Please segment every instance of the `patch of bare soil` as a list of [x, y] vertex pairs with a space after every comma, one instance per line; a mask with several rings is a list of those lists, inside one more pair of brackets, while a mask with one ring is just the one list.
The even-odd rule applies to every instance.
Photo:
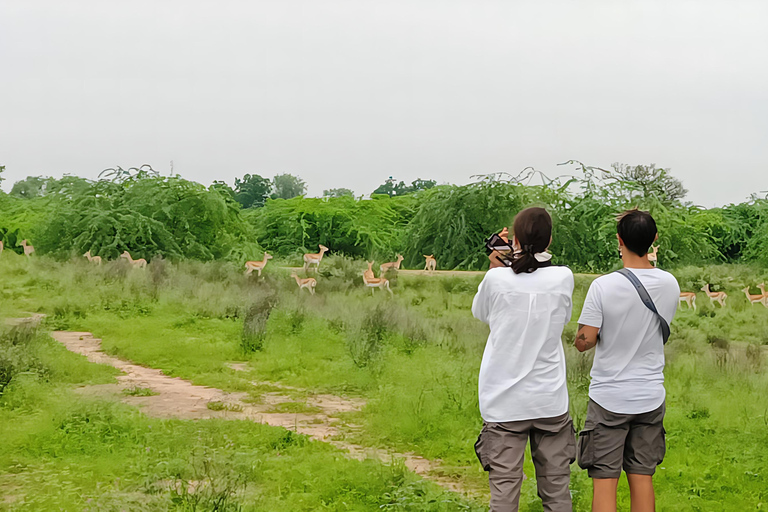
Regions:
[[[450, 490], [470, 496], [482, 495], [482, 491], [466, 488], [460, 481], [440, 474], [440, 461], [426, 459], [415, 454], [376, 450], [343, 441], [342, 427], [348, 430], [360, 427], [343, 423], [336, 415], [341, 413], [359, 411], [365, 404], [364, 400], [348, 398], [326, 394], [311, 394], [306, 401], [306, 409], [312, 412], [275, 412], [276, 406], [296, 401], [293, 397], [277, 392], [264, 393], [259, 404], [247, 403], [245, 393], [228, 393], [218, 389], [193, 384], [189, 381], [164, 375], [160, 370], [140, 366], [106, 354], [101, 349], [101, 340], [86, 332], [56, 331], [51, 335], [70, 351], [86, 356], [89, 361], [113, 366], [123, 373], [117, 377], [118, 385], [92, 386], [81, 389], [85, 393], [117, 393], [121, 390], [136, 388], [148, 388], [157, 394], [150, 396], [122, 396], [121, 400], [130, 404], [140, 406], [145, 413], [155, 417], [193, 420], [213, 418], [246, 419], [295, 431], [320, 441], [329, 443], [347, 452], [351, 458], [362, 460], [373, 457], [387, 464], [400, 459], [409, 470]], [[299, 389], [273, 383], [254, 382], [255, 385], [267, 384], [273, 388], [294, 391]], [[246, 371], [248, 366], [243, 363], [233, 363], [229, 366], [235, 370]], [[225, 404], [223, 408], [217, 407], [209, 408], [209, 403]]]

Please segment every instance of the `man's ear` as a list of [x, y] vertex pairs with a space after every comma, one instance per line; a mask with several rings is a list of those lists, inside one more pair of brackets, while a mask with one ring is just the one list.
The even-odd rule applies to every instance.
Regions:
[[625, 245], [620, 235], [616, 234], [620, 246], [624, 246]]
[[654, 241], [655, 242], [657, 241], [659, 237], [658, 232], [655, 236]]

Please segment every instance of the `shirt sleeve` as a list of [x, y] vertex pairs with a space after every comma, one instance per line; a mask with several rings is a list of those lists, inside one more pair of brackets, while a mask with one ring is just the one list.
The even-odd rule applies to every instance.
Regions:
[[487, 324], [489, 323], [490, 309], [490, 295], [488, 279], [488, 275], [487, 272], [484, 278], [478, 287], [478, 291], [473, 300], [472, 311], [473, 316], [479, 320]]
[[591, 285], [588, 291], [582, 311], [578, 322], [579, 324], [594, 327], [601, 328], [603, 323], [603, 315], [601, 291], [599, 283], [595, 280]]
[[566, 319], [567, 322], [570, 322], [573, 312], [573, 293], [575, 285], [574, 278], [573, 274], [571, 272], [567, 281], [566, 281], [568, 289], [567, 295], [569, 299], [569, 302], [567, 310]]

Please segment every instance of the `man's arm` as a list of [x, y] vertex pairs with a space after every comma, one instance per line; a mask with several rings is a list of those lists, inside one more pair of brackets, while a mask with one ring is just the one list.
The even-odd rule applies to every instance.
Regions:
[[595, 347], [599, 338], [599, 328], [580, 324], [579, 325], [575, 343], [576, 348], [580, 353]]

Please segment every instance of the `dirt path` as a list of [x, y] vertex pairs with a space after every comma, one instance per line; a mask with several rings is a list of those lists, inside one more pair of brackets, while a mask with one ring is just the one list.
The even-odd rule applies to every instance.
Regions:
[[[406, 467], [415, 473], [452, 491], [471, 497], [483, 496], [480, 489], [470, 489], [457, 480], [440, 474], [440, 461], [429, 460], [411, 453], [375, 450], [343, 441], [343, 431], [358, 428], [354, 425], [344, 424], [336, 416], [341, 413], [361, 410], [366, 403], [362, 400], [323, 394], [313, 394], [304, 402], [298, 402], [287, 393], [273, 392], [264, 393], [260, 404], [247, 403], [244, 399], [249, 395], [245, 393], [228, 393], [218, 389], [193, 384], [185, 380], [164, 375], [160, 370], [140, 366], [106, 354], [101, 349], [101, 340], [87, 332], [55, 331], [51, 335], [69, 350], [85, 356], [91, 362], [113, 366], [123, 373], [117, 377], [118, 385], [89, 386], [81, 389], [83, 393], [119, 392], [136, 388], [148, 388], [157, 394], [150, 396], [122, 396], [124, 402], [141, 407], [149, 416], [190, 420], [213, 418], [246, 419], [295, 431], [320, 441], [329, 443], [347, 452], [350, 457], [360, 460], [373, 457], [390, 464], [393, 460], [403, 460]], [[293, 403], [311, 412], [279, 412], [279, 406]], [[253, 385], [267, 385], [290, 392], [298, 389], [264, 382], [254, 382]], [[246, 370], [241, 364], [231, 364], [234, 370]]]

